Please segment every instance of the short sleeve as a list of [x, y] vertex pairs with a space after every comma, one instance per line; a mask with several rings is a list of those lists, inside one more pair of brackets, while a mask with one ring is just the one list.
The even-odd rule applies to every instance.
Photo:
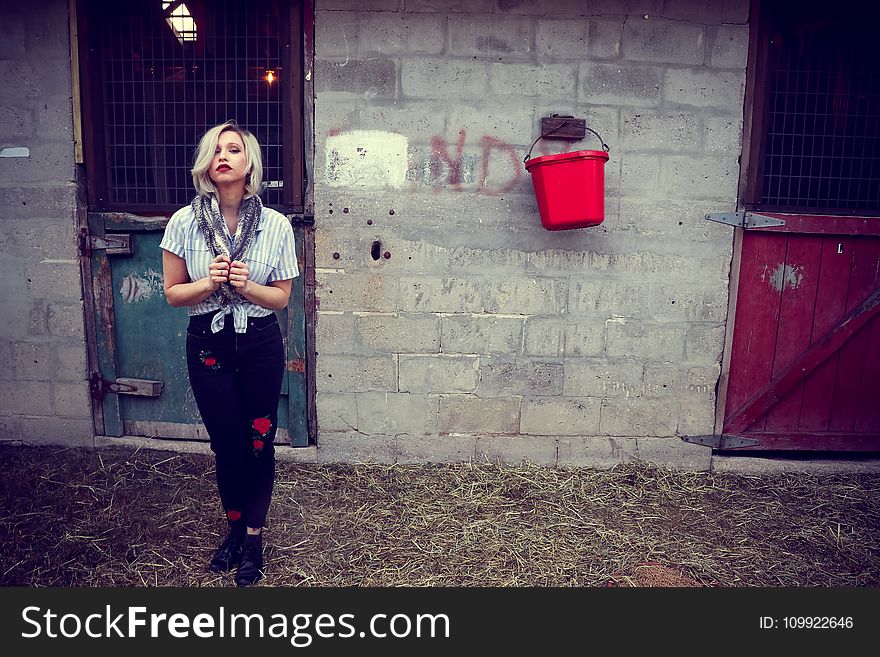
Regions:
[[267, 282], [279, 280], [287, 280], [295, 278], [299, 275], [298, 261], [296, 255], [296, 247], [293, 229], [289, 221], [282, 214], [281, 228], [279, 238], [280, 242], [279, 249], [279, 257], [275, 268], [269, 275]]
[[184, 231], [183, 220], [189, 209], [188, 207], [174, 213], [166, 226], [163, 238], [160, 243], [160, 248], [168, 251], [179, 257], [184, 258]]

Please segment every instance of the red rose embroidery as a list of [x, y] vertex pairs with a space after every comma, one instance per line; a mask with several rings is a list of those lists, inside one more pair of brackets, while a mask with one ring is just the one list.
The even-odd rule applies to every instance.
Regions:
[[262, 435], [265, 436], [268, 432], [271, 427], [271, 421], [267, 418], [256, 418], [253, 422], [253, 428]]
[[263, 448], [264, 444], [263, 440], [255, 439], [253, 442], [253, 446], [255, 450], [260, 450]]
[[226, 514], [228, 519], [233, 522], [238, 521], [241, 517], [241, 512], [237, 510], [229, 510]]
[[215, 366], [217, 362], [215, 358], [213, 357], [209, 357], [205, 358], [204, 363], [205, 365], [210, 367]]

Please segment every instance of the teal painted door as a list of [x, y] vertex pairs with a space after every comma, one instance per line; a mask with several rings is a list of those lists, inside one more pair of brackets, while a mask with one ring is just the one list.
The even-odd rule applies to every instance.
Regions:
[[[92, 373], [92, 390], [97, 426], [108, 436], [130, 435], [177, 439], [207, 439], [188, 381], [185, 357], [185, 338], [188, 316], [186, 308], [174, 308], [167, 304], [163, 293], [161, 240], [167, 219], [162, 217], [142, 217], [118, 213], [89, 213], [93, 299], [93, 315], [98, 371]], [[308, 443], [304, 281], [304, 274], [295, 279], [288, 308], [277, 313], [285, 343], [287, 363], [279, 409], [277, 442], [306, 447]], [[305, 228], [294, 224], [300, 272], [305, 272], [304, 262]], [[127, 236], [128, 249], [117, 249], [115, 235]]]

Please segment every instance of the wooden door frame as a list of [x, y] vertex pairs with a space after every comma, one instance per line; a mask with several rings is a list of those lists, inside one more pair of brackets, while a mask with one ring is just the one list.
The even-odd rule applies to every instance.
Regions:
[[[90, 231], [89, 212], [88, 165], [94, 141], [83, 139], [83, 115], [91, 101], [90, 94], [82, 94], [82, 69], [93, 65], [87, 49], [79, 49], [79, 37], [87, 19], [80, 0], [68, 0], [68, 24], [71, 59], [73, 121], [76, 189], [76, 229], [79, 240], [80, 277], [83, 290], [83, 310], [85, 329], [88, 381], [94, 372], [101, 372], [98, 333], [112, 328], [112, 316], [108, 319], [95, 312], [109, 292], [112, 306], [112, 292], [109, 276], [95, 287], [93, 264], [87, 247]], [[306, 399], [306, 426], [309, 444], [315, 444], [317, 436], [315, 328], [316, 313], [315, 282], [314, 195], [314, 67], [315, 57], [314, 36], [315, 0], [300, 0], [301, 24], [301, 52], [295, 54], [295, 60], [302, 68], [302, 108], [290, 109], [293, 113], [301, 112], [303, 151], [301, 165], [303, 178], [302, 201], [302, 214], [287, 216], [303, 226], [304, 239], [301, 272], [304, 288]], [[93, 435], [105, 435], [104, 399], [94, 394], [89, 383]], [[167, 221], [167, 217], [132, 217], [139, 221], [150, 220]], [[114, 213], [122, 219], [130, 216], [125, 213]], [[288, 368], [300, 366], [289, 361]], [[292, 313], [288, 312], [290, 326]]]

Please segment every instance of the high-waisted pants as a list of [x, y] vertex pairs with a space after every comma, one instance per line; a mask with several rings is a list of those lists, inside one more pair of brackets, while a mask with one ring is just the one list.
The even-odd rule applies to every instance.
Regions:
[[187, 331], [186, 350], [189, 378], [194, 396], [216, 457], [216, 475], [220, 499], [229, 522], [237, 524], [242, 521], [249, 527], [260, 528], [264, 526], [275, 480], [275, 458], [273, 442], [276, 434], [277, 414], [285, 363], [281, 332], [275, 315], [248, 319], [247, 332], [234, 333], [232, 316], [227, 314], [224, 328], [216, 334], [211, 334], [210, 323], [214, 313], [192, 316]]

